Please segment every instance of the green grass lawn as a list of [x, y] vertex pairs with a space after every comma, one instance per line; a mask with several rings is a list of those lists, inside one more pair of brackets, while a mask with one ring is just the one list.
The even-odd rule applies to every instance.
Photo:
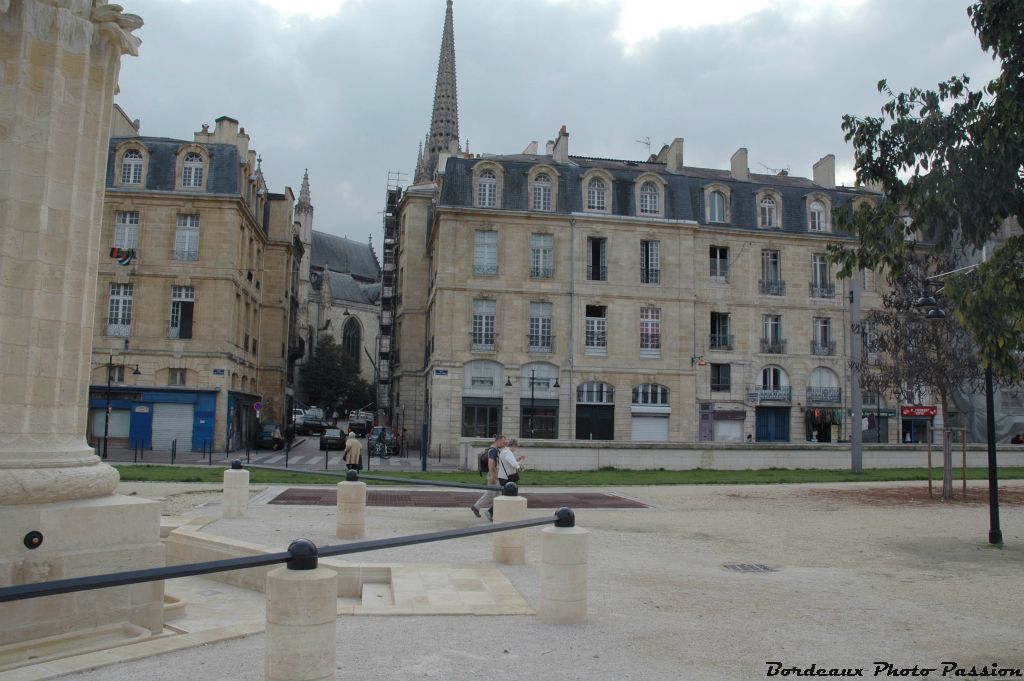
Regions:
[[[526, 471], [521, 482], [523, 486], [596, 486], [619, 485], [716, 484], [753, 484], [900, 481], [927, 480], [927, 469], [869, 469], [860, 474], [839, 470], [801, 469], [715, 470], [698, 469], [682, 471], [607, 469], [593, 471]], [[223, 482], [223, 467], [199, 467], [136, 465], [115, 465], [123, 481], [195, 482]], [[255, 484], [331, 484], [344, 479], [299, 472], [285, 472], [252, 470], [250, 481]], [[452, 482], [483, 484], [485, 479], [476, 472], [380, 472], [373, 469], [366, 474]], [[1000, 480], [1024, 479], [1024, 468], [1008, 467], [999, 469]], [[968, 468], [968, 478], [972, 480], [987, 480], [987, 468]], [[954, 480], [961, 479], [961, 469], [955, 469]], [[941, 481], [941, 470], [933, 470], [933, 476]], [[367, 484], [394, 484], [367, 480]]]

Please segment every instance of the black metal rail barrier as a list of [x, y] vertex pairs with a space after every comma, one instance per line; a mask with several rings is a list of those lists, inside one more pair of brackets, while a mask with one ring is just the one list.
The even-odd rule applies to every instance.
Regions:
[[467, 489], [493, 491], [504, 491], [500, 485], [491, 485], [468, 483], [444, 482], [401, 477], [393, 477], [373, 475], [366, 475], [354, 470], [336, 472], [313, 470], [302, 470], [247, 463], [245, 468], [255, 470], [264, 470], [281, 472], [298, 473], [344, 479], [348, 481], [370, 480], [406, 484]]
[[9, 602], [46, 596], [227, 571], [286, 563], [290, 569], [308, 570], [316, 568], [318, 557], [337, 556], [480, 535], [552, 524], [559, 527], [575, 527], [575, 515], [571, 509], [562, 507], [551, 517], [538, 518], [430, 533], [356, 542], [319, 548], [309, 539], [294, 540], [285, 552], [147, 569], [96, 575], [0, 588], [0, 602]]

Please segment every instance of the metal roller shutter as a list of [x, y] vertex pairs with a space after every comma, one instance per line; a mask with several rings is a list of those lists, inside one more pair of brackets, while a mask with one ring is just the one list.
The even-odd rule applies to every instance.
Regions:
[[667, 416], [642, 416], [634, 415], [632, 418], [632, 441], [668, 441], [668, 424], [669, 420]]
[[177, 440], [177, 451], [190, 451], [192, 447], [193, 415], [194, 404], [155, 404], [153, 410], [152, 433], [152, 446], [154, 450], [171, 450], [172, 441]]

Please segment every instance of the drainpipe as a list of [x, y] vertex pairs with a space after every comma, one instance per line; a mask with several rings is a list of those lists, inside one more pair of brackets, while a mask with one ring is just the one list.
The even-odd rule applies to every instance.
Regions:
[[571, 430], [574, 426], [574, 407], [573, 403], [574, 373], [574, 336], [575, 322], [574, 318], [575, 302], [575, 276], [576, 272], [575, 243], [575, 233], [576, 221], [575, 217], [570, 217], [570, 289], [569, 293], [570, 313], [568, 344], [569, 379], [567, 384], [568, 400], [570, 415], [569, 423]]

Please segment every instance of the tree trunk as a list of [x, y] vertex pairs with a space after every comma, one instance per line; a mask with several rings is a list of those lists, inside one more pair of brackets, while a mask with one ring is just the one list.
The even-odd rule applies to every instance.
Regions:
[[943, 472], [942, 495], [943, 500], [953, 500], [953, 477], [952, 448], [950, 438], [948, 437], [947, 422], [948, 415], [947, 408], [947, 399], [945, 393], [941, 393], [941, 402], [943, 421], [942, 439], [943, 449]]

